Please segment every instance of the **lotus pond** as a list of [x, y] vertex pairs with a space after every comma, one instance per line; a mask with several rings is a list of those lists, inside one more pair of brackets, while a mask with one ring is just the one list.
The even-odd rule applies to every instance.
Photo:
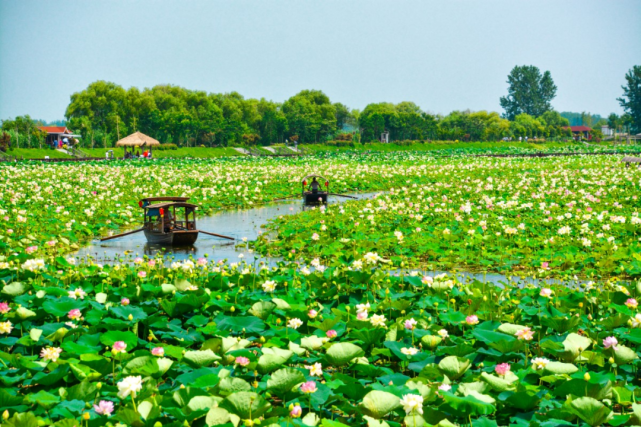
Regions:
[[[3, 426], [258, 426], [387, 427], [440, 425], [507, 426], [641, 425], [641, 381], [638, 374], [641, 339], [639, 264], [638, 170], [622, 168], [616, 156], [578, 156], [540, 159], [520, 158], [436, 157], [413, 153], [339, 155], [300, 159], [225, 159], [217, 161], [172, 160], [74, 165], [23, 165], [2, 167], [0, 290], [0, 409]], [[258, 240], [250, 243], [255, 251], [284, 258], [275, 267], [203, 257], [169, 261], [158, 254], [106, 265], [69, 256], [93, 237], [137, 225], [140, 220], [136, 201], [145, 196], [184, 194], [203, 206], [201, 215], [227, 207], [248, 207], [298, 192], [298, 178], [311, 169], [329, 177], [334, 191], [388, 191], [374, 199], [346, 203], [275, 218]], [[482, 280], [458, 280], [454, 274], [433, 274], [433, 270], [463, 269], [558, 279], [544, 288], [507, 282], [500, 288]], [[575, 276], [586, 279], [580, 288], [564, 281]]]

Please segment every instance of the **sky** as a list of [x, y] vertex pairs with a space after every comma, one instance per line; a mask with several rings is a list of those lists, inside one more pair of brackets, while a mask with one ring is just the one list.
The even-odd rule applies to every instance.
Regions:
[[84, 0], [0, 0], [0, 120], [25, 114], [43, 120], [62, 120], [72, 93], [85, 89], [92, 81], [107, 80], [128, 88], [169, 84], [216, 93], [236, 91], [248, 98], [266, 98], [280, 103], [303, 89], [322, 89], [333, 102], [340, 102], [351, 108], [363, 109], [368, 103], [412, 101], [428, 112], [446, 114], [453, 110], [500, 110], [499, 98], [507, 94], [507, 75], [515, 65], [533, 65], [550, 72], [559, 90], [552, 104], [557, 111], [587, 111], [603, 115], [622, 112], [616, 98], [621, 96], [626, 72], [641, 61], [641, 2], [637, 0], [485, 0], [185, 0], [88, 1]]

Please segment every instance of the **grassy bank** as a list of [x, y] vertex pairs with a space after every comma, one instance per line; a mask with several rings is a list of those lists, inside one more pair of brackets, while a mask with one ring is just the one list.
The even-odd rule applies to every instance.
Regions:
[[65, 153], [60, 152], [56, 150], [47, 148], [40, 149], [24, 148], [13, 148], [7, 152], [8, 155], [15, 156], [19, 158], [21, 157], [25, 159], [42, 159], [47, 156], [50, 158], [69, 158], [73, 157]]

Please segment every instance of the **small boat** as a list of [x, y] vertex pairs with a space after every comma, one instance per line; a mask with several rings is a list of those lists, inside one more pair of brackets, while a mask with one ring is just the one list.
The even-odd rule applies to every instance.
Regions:
[[201, 233], [231, 240], [235, 238], [199, 230], [196, 226], [196, 210], [199, 206], [188, 202], [189, 197], [151, 197], [140, 200], [139, 205], [143, 210], [144, 225], [140, 229], [100, 239], [104, 241], [143, 231], [149, 244], [156, 245], [181, 247], [193, 245]]
[[[320, 175], [308, 175], [301, 180], [302, 186], [302, 194], [304, 206], [317, 206], [327, 204], [329, 194], [329, 181]], [[321, 183], [323, 183], [325, 190], [322, 192]]]

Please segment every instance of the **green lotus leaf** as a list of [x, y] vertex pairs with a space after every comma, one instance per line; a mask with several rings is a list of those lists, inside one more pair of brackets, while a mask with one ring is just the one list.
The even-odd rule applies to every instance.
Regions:
[[350, 343], [338, 343], [333, 345], [326, 351], [326, 357], [329, 363], [333, 365], [338, 366], [344, 365], [348, 363], [353, 359], [364, 355], [364, 352], [362, 348], [354, 344]]
[[227, 378], [222, 378], [218, 384], [219, 394], [224, 397], [236, 392], [245, 391], [251, 391], [251, 385], [245, 380], [240, 378], [226, 377]]
[[365, 414], [377, 419], [383, 418], [388, 414], [401, 406], [400, 399], [398, 396], [388, 392], [377, 390], [373, 390], [366, 394], [361, 404], [361, 408]]
[[259, 301], [254, 304], [249, 311], [249, 313], [261, 319], [262, 320], [266, 320], [276, 307], [277, 307], [275, 303], [268, 301]]
[[318, 415], [312, 412], [308, 412], [302, 419], [301, 422], [307, 426], [312, 427], [316, 427], [321, 420], [318, 416]]
[[57, 300], [48, 300], [43, 303], [43, 307], [44, 311], [57, 317], [66, 319], [69, 312], [74, 309], [84, 310], [87, 307], [88, 303], [84, 301], [71, 299], [71, 298], [64, 297]]
[[496, 407], [491, 404], [478, 399], [474, 395], [462, 396], [458, 396], [448, 392], [439, 392], [443, 397], [446, 404], [454, 410], [465, 416], [470, 415], [474, 416], [485, 415], [490, 415], [496, 411]]
[[15, 282], [8, 284], [4, 285], [1, 293], [8, 296], [15, 297], [21, 295], [26, 292], [27, 289], [25, 285], [21, 282]]
[[294, 353], [289, 350], [284, 350], [276, 348], [262, 348], [263, 355], [259, 358], [257, 366], [259, 372], [264, 374], [269, 373], [281, 367]]
[[549, 361], [545, 367], [544, 371], [554, 374], [571, 374], [577, 372], [578, 368], [574, 365], [570, 363], [566, 363], [553, 361]]
[[216, 361], [221, 360], [221, 357], [217, 355], [211, 350], [196, 350], [194, 351], [189, 351], [185, 352], [183, 359], [185, 361], [191, 365], [197, 368], [212, 365]]
[[220, 404], [220, 407], [226, 409], [230, 412], [237, 415], [242, 419], [254, 419], [259, 417], [269, 410], [271, 408], [271, 404], [265, 400], [262, 396], [254, 392], [238, 392], [232, 394], [224, 399]]
[[613, 417], [613, 413], [607, 406], [595, 399], [588, 397], [572, 398], [570, 395], [563, 406], [564, 410], [578, 417], [589, 425], [592, 426], [599, 426], [604, 424]]
[[574, 361], [581, 353], [589, 348], [592, 343], [592, 341], [588, 338], [574, 333], [570, 333], [563, 342], [564, 349], [565, 350], [558, 355], [564, 360], [570, 362]]
[[639, 358], [638, 357], [637, 353], [632, 349], [623, 345], [617, 345], [613, 352], [613, 356], [615, 361], [618, 365], [625, 365]]
[[138, 337], [131, 332], [127, 331], [108, 331], [100, 336], [100, 341], [103, 345], [111, 347], [115, 342], [120, 341], [124, 341], [127, 345], [126, 350], [129, 352], [133, 351], [136, 347], [138, 343]]
[[366, 415], [362, 417], [367, 423], [367, 427], [389, 427], [388, 423], [384, 421], [375, 419]]
[[267, 389], [272, 390], [278, 394], [283, 394], [292, 390], [292, 388], [301, 383], [305, 382], [305, 376], [301, 371], [291, 368], [283, 368], [272, 373], [270, 378], [267, 381]]
[[235, 427], [237, 427], [240, 421], [240, 417], [234, 414], [232, 414], [224, 408], [217, 407], [210, 409], [205, 418], [205, 424], [209, 427], [226, 424], [231, 422]]
[[441, 360], [438, 365], [438, 369], [451, 380], [454, 381], [462, 377], [469, 368], [471, 364], [470, 360], [461, 357], [453, 356], [448, 356]]

